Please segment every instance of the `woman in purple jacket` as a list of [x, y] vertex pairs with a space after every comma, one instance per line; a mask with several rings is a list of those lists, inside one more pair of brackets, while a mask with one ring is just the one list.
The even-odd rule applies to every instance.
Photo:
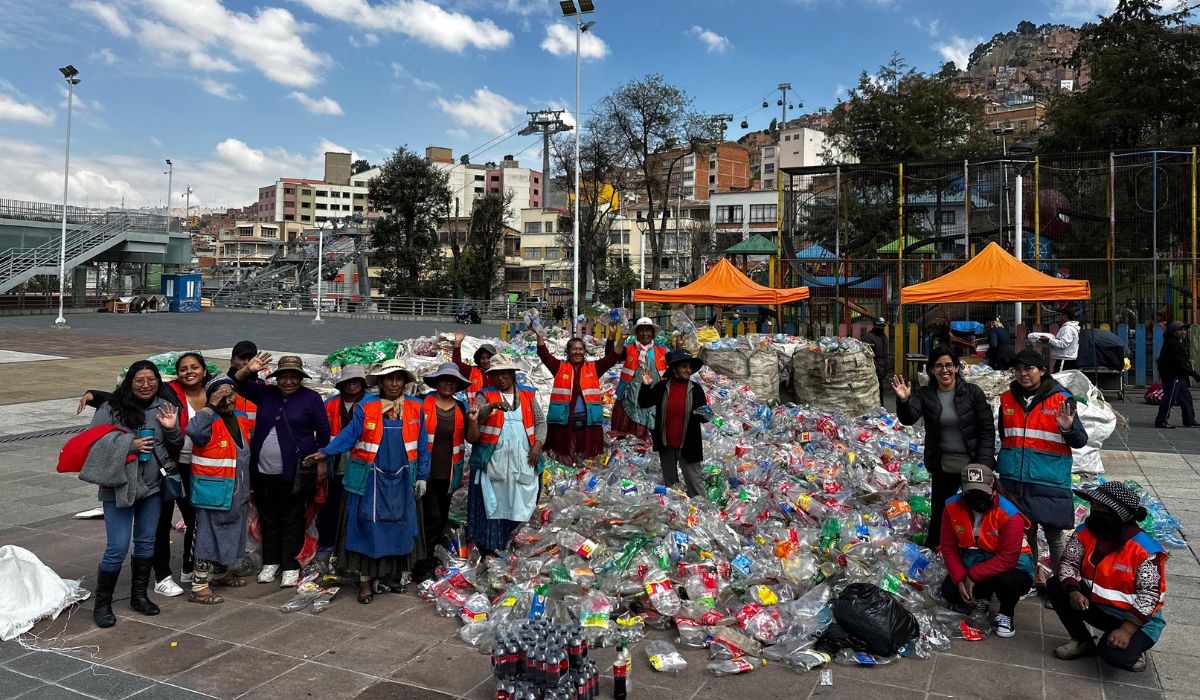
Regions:
[[[302, 457], [313, 453], [330, 443], [330, 427], [320, 395], [302, 385], [303, 380], [310, 377], [304, 370], [302, 358], [292, 355], [282, 356], [271, 376], [276, 384], [255, 383], [254, 379], [271, 361], [270, 353], [261, 353], [236, 372], [239, 393], [257, 406], [256, 424], [251, 440], [251, 479], [254, 502], [258, 512], [262, 543], [263, 566], [258, 576], [258, 583], [271, 583], [282, 568], [281, 588], [297, 586], [300, 568], [296, 558], [303, 546], [306, 504], [316, 481], [299, 469]], [[318, 478], [323, 476], [324, 464], [318, 464]]]

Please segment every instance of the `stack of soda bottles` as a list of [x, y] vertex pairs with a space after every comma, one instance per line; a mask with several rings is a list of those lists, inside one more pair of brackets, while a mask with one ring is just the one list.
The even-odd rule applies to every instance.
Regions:
[[581, 627], [568, 625], [554, 625], [542, 619], [524, 622], [506, 634], [496, 634], [492, 651], [492, 663], [496, 686], [496, 700], [591, 700], [599, 695], [599, 672], [594, 661], [588, 659], [588, 642]]

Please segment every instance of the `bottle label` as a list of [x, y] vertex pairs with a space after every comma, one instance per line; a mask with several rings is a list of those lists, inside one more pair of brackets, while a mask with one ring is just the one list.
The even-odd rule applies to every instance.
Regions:
[[743, 576], [749, 576], [751, 572], [752, 562], [749, 558], [742, 554], [740, 554], [731, 561], [730, 564], [733, 570], [739, 573]]

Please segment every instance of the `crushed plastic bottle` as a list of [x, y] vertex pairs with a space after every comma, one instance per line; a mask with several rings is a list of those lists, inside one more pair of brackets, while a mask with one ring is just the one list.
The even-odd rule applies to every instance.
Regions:
[[671, 643], [659, 639], [648, 643], [644, 650], [652, 668], [658, 672], [671, 673], [678, 673], [686, 669], [687, 662]]

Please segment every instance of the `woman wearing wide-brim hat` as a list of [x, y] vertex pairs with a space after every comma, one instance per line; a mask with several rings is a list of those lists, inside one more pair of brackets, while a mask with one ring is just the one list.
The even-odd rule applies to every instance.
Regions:
[[700, 385], [692, 380], [692, 375], [703, 366], [703, 362], [684, 349], [670, 351], [667, 357], [667, 367], [658, 383], [643, 373], [638, 398], [639, 406], [656, 409], [654, 427], [651, 432], [654, 450], [659, 453], [664, 482], [669, 487], [678, 483], [681, 468], [687, 494], [691, 497], [703, 495], [705, 491], [701, 464], [704, 458], [700, 424], [709, 420], [704, 410], [708, 405], [706, 396]]
[[648, 438], [655, 421], [655, 409], [639, 406], [638, 397], [642, 375], [650, 376], [652, 384], [657, 383], [667, 367], [668, 348], [656, 342], [655, 338], [661, 329], [649, 316], [637, 320], [632, 337], [620, 347], [624, 360], [621, 370], [611, 417], [611, 434], [615, 438], [633, 435], [643, 439]]
[[542, 463], [542, 446], [547, 430], [547, 422], [533, 387], [516, 384], [516, 365], [508, 355], [496, 355], [488, 372], [494, 377], [494, 386], [481, 391], [468, 412], [467, 438], [473, 445], [470, 460], [470, 484], [468, 494], [468, 539], [487, 555], [507, 550], [514, 531], [531, 517], [537, 501]]
[[297, 559], [304, 548], [308, 502], [321, 487], [324, 464], [318, 465], [315, 473], [302, 468], [302, 456], [314, 453], [329, 443], [330, 427], [320, 394], [302, 385], [304, 380], [310, 378], [299, 355], [281, 356], [273, 373], [274, 384], [257, 382], [258, 373], [268, 368], [272, 355], [264, 351], [235, 372], [238, 393], [257, 406], [255, 426], [251, 438], [251, 479], [253, 498], [258, 513], [262, 540], [263, 567], [258, 576], [259, 584], [271, 583], [282, 569], [281, 587], [294, 587], [298, 584], [300, 565]]
[[346, 493], [342, 531], [339, 536], [336, 556], [341, 568], [359, 573], [359, 601], [364, 604], [372, 603], [376, 581], [382, 581], [394, 590], [403, 590], [414, 563], [424, 556], [418, 501], [425, 493], [430, 463], [428, 439], [420, 399], [405, 396], [405, 391], [416, 379], [400, 359], [390, 359], [369, 373], [370, 382], [379, 387], [379, 401], [358, 403], [351, 421], [319, 453], [308, 456], [310, 461], [321, 461], [327, 456], [349, 452], [349, 459], [343, 479], [343, 488]]
[[467, 404], [457, 399], [456, 394], [465, 390], [470, 383], [452, 362], [443, 364], [423, 377], [423, 382], [432, 389], [422, 399], [425, 426], [430, 442], [430, 472], [426, 496], [422, 505], [426, 555], [422, 573], [431, 573], [436, 564], [432, 556], [435, 546], [442, 541], [448, 524], [451, 496], [461, 485], [466, 446]]

